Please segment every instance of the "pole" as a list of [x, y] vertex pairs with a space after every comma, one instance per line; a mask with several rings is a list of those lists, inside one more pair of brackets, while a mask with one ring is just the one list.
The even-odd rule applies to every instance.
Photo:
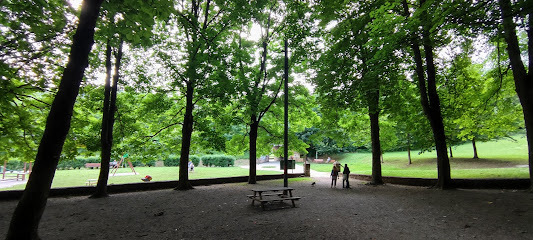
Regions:
[[288, 187], [288, 177], [287, 173], [288, 165], [288, 114], [288, 93], [289, 95], [288, 88], [288, 58], [287, 39], [285, 39], [284, 44], [285, 59], [284, 70], [284, 81], [285, 79], [284, 86], [284, 140], [284, 187]]
[[2, 175], [2, 179], [5, 179], [6, 170], [8, 169], [6, 169], [7, 165], [7, 160], [4, 160], [3, 171]]

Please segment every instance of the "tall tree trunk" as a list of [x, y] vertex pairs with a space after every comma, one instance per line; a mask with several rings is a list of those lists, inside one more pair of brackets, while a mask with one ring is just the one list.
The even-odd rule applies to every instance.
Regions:
[[475, 138], [472, 139], [473, 152], [474, 154], [473, 159], [477, 159], [479, 158], [478, 155], [476, 144]]
[[249, 145], [250, 156], [249, 159], [249, 178], [248, 183], [251, 184], [256, 184], [256, 171], [257, 149], [257, 143], [258, 131], [259, 123], [256, 119], [258, 118], [254, 115], [251, 116], [251, 121], [249, 137], [250, 138]]
[[[423, 26], [422, 37], [423, 47], [425, 55], [426, 66], [424, 69], [424, 63], [418, 42], [416, 38], [412, 41], [411, 45], [416, 65], [416, 72], [418, 80], [418, 85], [421, 97], [421, 102], [424, 112], [430, 123], [432, 130], [437, 152], [438, 178], [436, 187], [443, 189], [450, 188], [451, 180], [451, 175], [444, 128], [439, 99], [436, 88], [436, 74], [434, 62], [432, 42], [430, 38], [429, 31], [427, 12], [424, 10], [420, 17], [422, 21], [427, 23]], [[404, 14], [409, 17], [407, 2], [403, 0]], [[422, 4], [426, 1], [420, 0], [421, 4]], [[426, 73], [427, 75], [427, 82], [426, 79]]]
[[450, 188], [451, 180], [451, 172], [447, 150], [446, 138], [440, 104], [440, 100], [436, 88], [436, 75], [435, 66], [433, 60], [433, 49], [429, 34], [429, 29], [424, 29], [423, 33], [424, 49], [426, 62], [427, 82], [427, 87], [429, 103], [428, 115], [433, 130], [433, 134], [436, 146], [438, 167], [438, 178], [437, 187], [443, 189]]
[[379, 107], [378, 109], [379, 103], [379, 90], [371, 90], [368, 94], [369, 108], [369, 113], [371, 129], [372, 159], [372, 179], [371, 184], [378, 185], [383, 184], [380, 158], [381, 154], [381, 150], [379, 134]]
[[194, 85], [192, 82], [191, 77], [187, 83], [186, 96], [186, 108], [182, 130], [182, 142], [180, 158], [179, 177], [178, 186], [174, 189], [179, 190], [188, 190], [193, 188], [189, 181], [188, 176], [188, 166], [190, 147], [193, 128], [193, 113], [194, 105], [193, 101]]
[[413, 164], [412, 163], [411, 154], [410, 150], [411, 152], [410, 139], [410, 135], [408, 132], [407, 137], [407, 149], [408, 157], [409, 165]]
[[533, 36], [532, 21], [533, 14], [529, 12], [528, 31], [528, 50], [529, 72], [527, 72], [521, 57], [521, 53], [516, 32], [516, 27], [513, 21], [514, 14], [513, 14], [510, 0], [499, 0], [503, 22], [504, 35], [507, 43], [507, 49], [515, 83], [515, 89], [520, 100], [522, 106], [526, 130], [526, 134], [528, 143], [528, 155], [530, 178], [530, 190], [533, 191], [533, 71]]
[[105, 171], [109, 172], [109, 164], [104, 164], [104, 159], [109, 159], [111, 152], [111, 144], [107, 141], [109, 141], [108, 135], [109, 129], [109, 113], [111, 89], [111, 73], [112, 69], [111, 64], [111, 55], [112, 49], [110, 44], [110, 40], [108, 38], [106, 49], [106, 73], [104, 91], [104, 97], [102, 115], [101, 133], [100, 137], [101, 151], [101, 164], [100, 173], [95, 193], [90, 197], [94, 198], [107, 197], [107, 177], [102, 177], [102, 172]]
[[450, 144], [449, 149], [450, 158], [453, 158], [453, 154], [452, 147]]
[[70, 128], [70, 123], [74, 105], [85, 70], [88, 64], [88, 56], [93, 44], [94, 31], [96, 20], [97, 20], [102, 0], [85, 0], [82, 4], [82, 8], [80, 17], [78, 27], [74, 36], [68, 63], [64, 71], [59, 88], [50, 110], [43, 136], [40, 143], [36, 157], [34, 166], [24, 192], [13, 214], [6, 239], [40, 239], [38, 233], [38, 228], [40, 220], [45, 209], [55, 171], [59, 160], [64, 142]]
[[[106, 90], [104, 101], [104, 110], [102, 122], [102, 127], [101, 142], [102, 146], [101, 159], [101, 164], [100, 173], [95, 193], [90, 197], [93, 198], [108, 197], [107, 189], [109, 174], [109, 164], [111, 156], [111, 151], [113, 143], [113, 128], [115, 120], [114, 117], [116, 109], [116, 102], [120, 67], [121, 65], [123, 40], [121, 40], [115, 59], [115, 70], [113, 78], [113, 85], [109, 87], [109, 78], [106, 77]], [[108, 72], [110, 73], [110, 66]], [[109, 101], [109, 94], [111, 98]], [[107, 50], [106, 52], [106, 58], [107, 56]], [[108, 64], [110, 65], [110, 59]], [[107, 97], [107, 103], [105, 102]], [[109, 48], [109, 41], [108, 46]], [[106, 65], [107, 67], [107, 60]]]

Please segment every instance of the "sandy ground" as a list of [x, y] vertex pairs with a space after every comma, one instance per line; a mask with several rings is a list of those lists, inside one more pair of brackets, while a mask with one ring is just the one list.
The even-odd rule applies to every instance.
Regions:
[[[352, 181], [352, 189], [330, 188], [329, 178], [317, 177], [312, 180], [289, 182], [289, 186], [294, 187], [293, 195], [303, 197], [293, 209], [289, 204], [271, 205], [263, 212], [259, 206], [253, 207], [246, 195], [251, 193], [250, 189], [282, 186], [282, 180], [262, 181], [255, 185], [249, 185], [245, 183], [203, 186], [187, 191], [165, 190], [119, 194], [103, 199], [90, 199], [86, 197], [50, 198], [40, 226], [40, 234], [43, 239], [254, 239], [330, 239], [334, 238], [355, 239], [533, 239], [533, 194], [521, 191], [499, 190], [440, 190], [392, 185], [370, 186], [358, 181]], [[16, 201], [2, 201], [0, 205], [0, 236], [5, 236]], [[312, 187], [311, 181], [318, 183]]]

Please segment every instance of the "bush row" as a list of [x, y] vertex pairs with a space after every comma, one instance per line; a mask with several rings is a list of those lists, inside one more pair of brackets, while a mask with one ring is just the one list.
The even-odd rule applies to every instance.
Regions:
[[206, 155], [201, 157], [202, 164], [209, 167], [212, 166], [224, 167], [233, 166], [235, 163], [235, 157], [231, 156], [221, 155]]
[[[57, 169], [79, 169], [84, 168], [86, 163], [101, 163], [100, 158], [98, 157], [90, 157], [86, 158], [77, 158], [73, 160], [63, 160], [58, 163]], [[150, 167], [155, 165], [155, 160], [149, 161], [148, 161], [144, 163], [138, 160], [133, 160], [135, 161], [131, 161], [133, 166], [136, 167], [148, 166]], [[127, 164], [127, 159], [126, 162], [125, 164]]]
[[[189, 157], [195, 166], [199, 166], [200, 162], [205, 166], [217, 166], [222, 167], [233, 166], [235, 162], [235, 158], [231, 156], [219, 155], [206, 155], [201, 157], [194, 155], [192, 155]], [[84, 168], [86, 163], [101, 163], [100, 158], [95, 156], [96, 157], [81, 158], [77, 158], [73, 160], [63, 160], [58, 163], [57, 169], [77, 169]], [[180, 160], [180, 156], [170, 156], [163, 160], [165, 166], [179, 166]], [[134, 167], [138, 167], [147, 166], [151, 167], [155, 165], [155, 160], [143, 162], [139, 160], [131, 161]], [[22, 168], [18, 166], [10, 168], [9, 163], [16, 164], [24, 164], [17, 161], [9, 161], [8, 164], [8, 169], [15, 169]]]
[[[18, 171], [23, 170], [24, 166], [24, 162], [20, 161], [12, 160], [14, 161], [8, 161], [6, 165], [6, 168], [9, 170], [14, 171]], [[4, 162], [2, 160], [0, 163], [2, 170]], [[28, 165], [27, 167], [29, 167]]]
[[61, 160], [58, 164], [57, 169], [77, 169], [84, 168], [86, 163], [99, 163], [101, 162], [99, 157], [90, 157], [86, 158], [76, 158], [72, 160]]
[[[179, 166], [180, 162], [180, 157], [178, 156], [169, 156], [167, 159], [163, 160], [165, 166]], [[193, 155], [189, 156], [189, 158], [193, 163], [196, 167], [197, 166], [200, 164], [200, 157], [199, 157], [195, 155]]]

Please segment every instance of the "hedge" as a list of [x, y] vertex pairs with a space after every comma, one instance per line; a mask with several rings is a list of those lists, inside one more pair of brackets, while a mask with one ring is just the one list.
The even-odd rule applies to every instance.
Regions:
[[57, 169], [74, 169], [78, 168], [79, 169], [85, 167], [85, 164], [88, 163], [99, 163], [101, 162], [99, 157], [89, 157], [87, 158], [78, 158], [71, 160], [61, 160], [58, 164]]
[[163, 160], [164, 161], [164, 165], [167, 166], [179, 166], [180, 158], [179, 156], [169, 156], [168, 158]]
[[[179, 166], [180, 161], [180, 157], [178, 156], [169, 156], [168, 158], [164, 160], [164, 165], [167, 166]], [[193, 163], [196, 167], [197, 166], [200, 164], [200, 157], [199, 157], [195, 155], [190, 155], [189, 158]]]
[[195, 155], [191, 155], [190, 157], [189, 155], [189, 159], [193, 162], [194, 166], [199, 166], [201, 158]]
[[221, 155], [206, 155], [201, 157], [202, 164], [209, 167], [212, 166], [224, 167], [233, 166], [235, 162], [235, 157], [231, 156]]

